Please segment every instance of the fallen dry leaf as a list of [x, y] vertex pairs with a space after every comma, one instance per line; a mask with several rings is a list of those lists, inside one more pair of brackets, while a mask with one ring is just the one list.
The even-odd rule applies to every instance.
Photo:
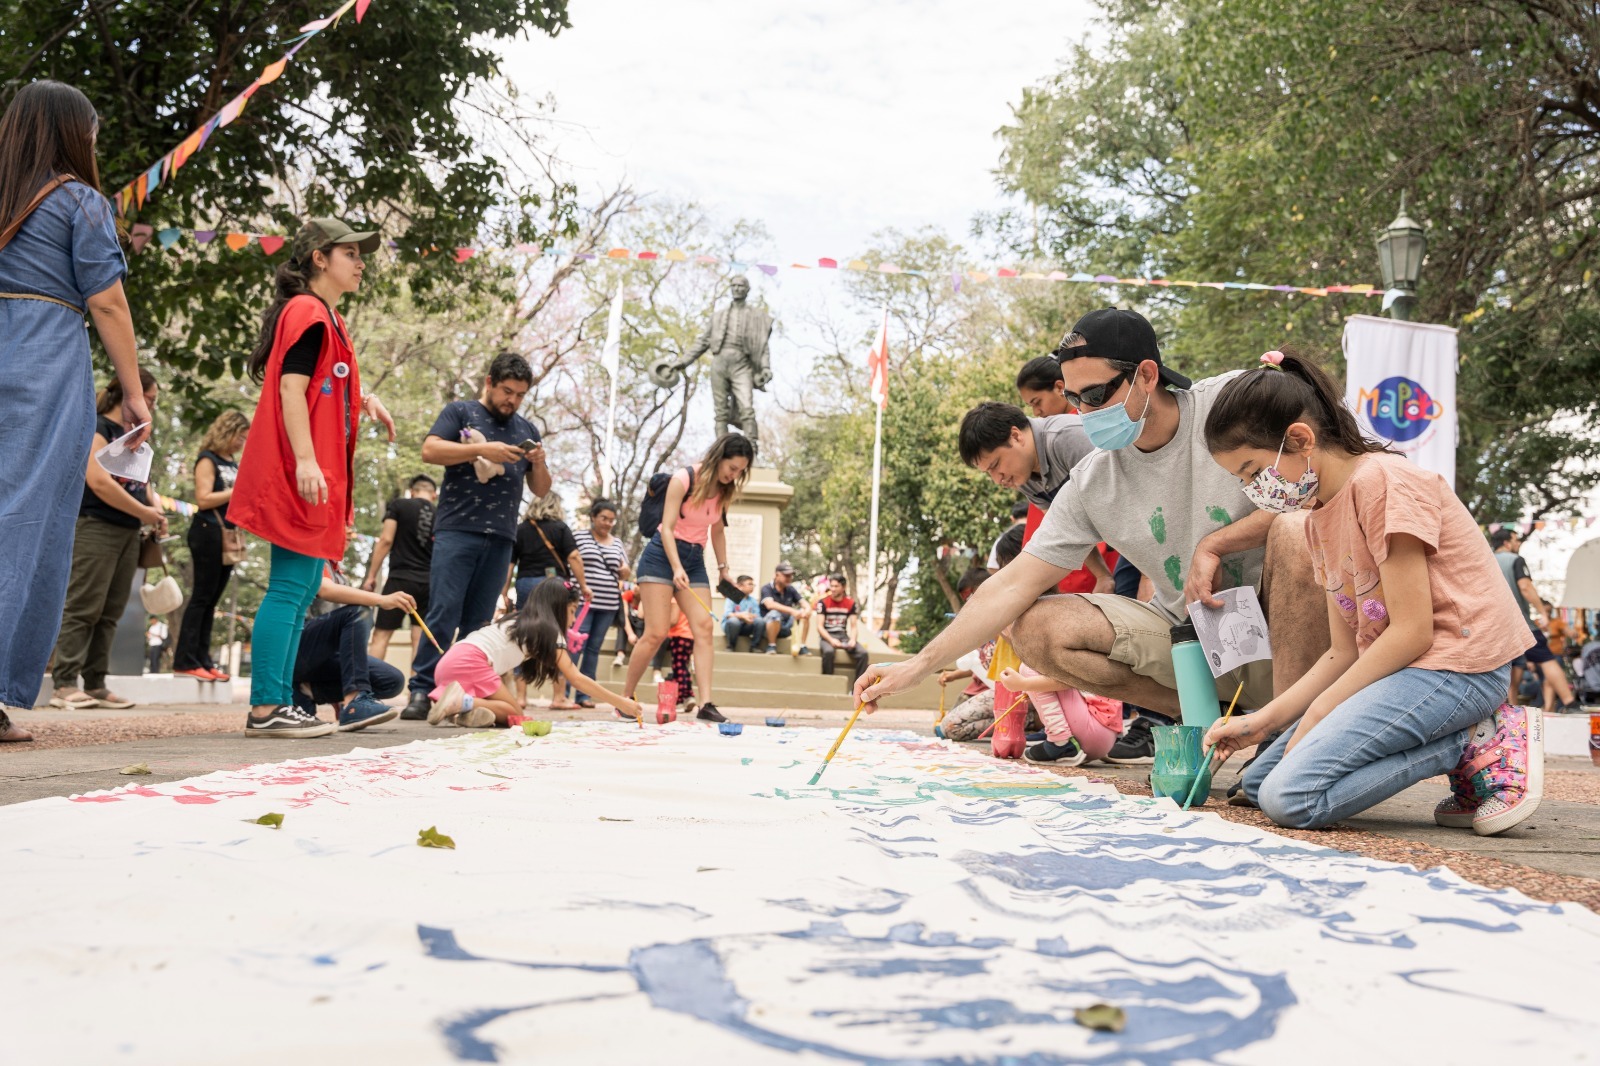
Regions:
[[418, 846], [425, 847], [455, 849], [454, 839], [438, 832], [435, 826], [419, 831]]
[[1078, 1024], [1091, 1029], [1100, 1031], [1121, 1032], [1126, 1024], [1126, 1014], [1121, 1008], [1109, 1004], [1100, 1003], [1074, 1010], [1074, 1019]]
[[139, 763], [124, 767], [118, 772], [122, 775], [151, 775], [153, 772], [147, 764], [143, 763]]

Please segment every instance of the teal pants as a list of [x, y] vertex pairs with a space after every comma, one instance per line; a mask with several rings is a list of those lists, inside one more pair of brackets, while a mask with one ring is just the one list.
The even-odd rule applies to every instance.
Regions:
[[307, 613], [321, 585], [324, 560], [300, 554], [274, 544], [271, 548], [269, 582], [256, 616], [252, 634], [252, 673], [250, 702], [254, 706], [282, 706], [294, 704], [293, 684], [294, 668]]

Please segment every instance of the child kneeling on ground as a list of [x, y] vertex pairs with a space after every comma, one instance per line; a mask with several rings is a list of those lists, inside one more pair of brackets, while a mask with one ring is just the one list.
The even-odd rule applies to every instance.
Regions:
[[620, 716], [635, 719], [642, 714], [640, 704], [611, 692], [579, 672], [566, 651], [565, 632], [572, 626], [578, 599], [577, 589], [563, 580], [551, 579], [539, 583], [520, 609], [458, 640], [439, 661], [435, 671], [436, 687], [430, 695], [435, 701], [427, 717], [430, 724], [440, 726], [452, 724], [470, 728], [508, 725], [508, 715], [521, 713], [521, 705], [502, 676], [517, 667], [530, 684], [536, 686], [562, 679], [598, 702], [612, 703]]
[[1213, 725], [1205, 739], [1222, 759], [1278, 730], [1285, 730], [1243, 773], [1242, 792], [1277, 824], [1293, 828], [1321, 828], [1363, 811], [1418, 782], [1448, 772], [1453, 792], [1434, 811], [1437, 823], [1487, 835], [1507, 830], [1533, 814], [1542, 795], [1543, 745], [1541, 711], [1504, 704], [1511, 663], [1533, 640], [1477, 524], [1444, 479], [1364, 436], [1334, 384], [1320, 368], [1292, 354], [1268, 352], [1260, 368], [1245, 372], [1223, 387], [1205, 425], [1206, 444], [1216, 462], [1244, 482], [1244, 491], [1260, 509], [1282, 513], [1313, 507], [1306, 527], [1313, 567], [1327, 594], [1333, 647], [1302, 679], [1259, 711]]

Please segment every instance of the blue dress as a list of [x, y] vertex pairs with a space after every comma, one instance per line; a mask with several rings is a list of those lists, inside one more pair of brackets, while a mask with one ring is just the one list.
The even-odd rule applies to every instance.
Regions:
[[[106, 198], [81, 183], [70, 183], [49, 194], [0, 253], [0, 452], [6, 468], [0, 479], [0, 706], [32, 708], [59, 630], [72, 556], [73, 532], [95, 425], [94, 380], [86, 322], [87, 300], [123, 279], [127, 266], [117, 238], [113, 210]], [[5, 298], [12, 295], [49, 296], [72, 307], [42, 300]]]

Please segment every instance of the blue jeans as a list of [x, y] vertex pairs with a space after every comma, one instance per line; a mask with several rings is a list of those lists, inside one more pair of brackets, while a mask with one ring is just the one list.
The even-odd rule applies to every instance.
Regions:
[[[596, 679], [599, 661], [602, 654], [602, 646], [620, 612], [616, 610], [602, 610], [591, 607], [578, 629], [587, 636], [578, 664], [580, 673], [592, 680]], [[566, 690], [569, 698], [575, 693], [569, 685]]]
[[306, 615], [320, 588], [325, 562], [321, 558], [310, 557], [272, 543], [268, 586], [257, 612], [252, 629], [251, 652], [251, 705], [278, 707], [294, 704], [293, 675]]
[[534, 588], [547, 579], [543, 575], [533, 577], [518, 577], [514, 584], [514, 593], [516, 606], [520, 610], [526, 603]]
[[758, 619], [746, 622], [736, 618], [730, 617], [723, 621], [723, 630], [729, 650], [735, 650], [737, 639], [741, 636], [747, 637], [751, 640], [753, 649], [758, 642], [758, 633], [761, 623]]
[[1470, 730], [1505, 702], [1509, 679], [1508, 666], [1477, 675], [1409, 667], [1380, 679], [1338, 706], [1287, 756], [1283, 753], [1296, 729], [1288, 730], [1243, 773], [1242, 790], [1276, 823], [1291, 829], [1321, 828], [1365, 810], [1416, 783], [1452, 770], [1461, 758]]
[[[342, 704], [345, 694], [370, 692], [382, 700], [399, 694], [405, 687], [404, 675], [396, 668], [367, 654], [370, 627], [367, 609], [354, 605], [344, 605], [324, 615], [311, 618], [305, 623], [296, 657], [294, 673], [295, 703], [314, 716], [318, 704]], [[300, 690], [303, 684], [310, 689], [309, 694]]]
[[[469, 634], [490, 622], [510, 564], [514, 544], [510, 538], [453, 530], [435, 531], [429, 586], [430, 603], [426, 623], [443, 649], [447, 650], [456, 638]], [[435, 686], [433, 673], [442, 654], [423, 636], [414, 648], [413, 673], [408, 685], [412, 693], [429, 694]]]
[[763, 634], [765, 630], [765, 626], [776, 621], [780, 627], [777, 634], [777, 638], [783, 638], [789, 636], [792, 630], [795, 620], [793, 615], [777, 611], [768, 611], [762, 616]]
[[73, 555], [73, 539], [95, 425], [94, 384], [87, 337], [81, 318], [66, 309], [37, 301], [0, 299], [0, 321], [6, 341], [0, 353], [0, 450], [7, 458], [7, 476], [0, 483], [0, 604], [0, 707], [33, 708], [61, 625]]

